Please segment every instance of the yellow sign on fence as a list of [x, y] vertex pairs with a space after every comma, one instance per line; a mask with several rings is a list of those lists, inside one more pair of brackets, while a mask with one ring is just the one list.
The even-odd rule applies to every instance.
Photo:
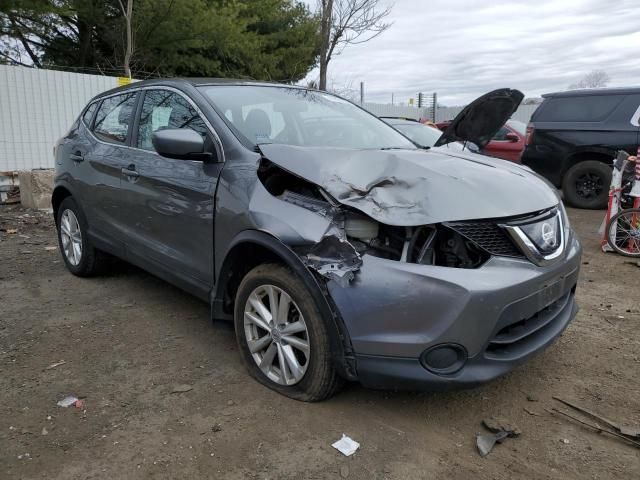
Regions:
[[127, 77], [117, 77], [117, 82], [118, 86], [122, 86], [127, 85], [131, 83], [131, 78]]

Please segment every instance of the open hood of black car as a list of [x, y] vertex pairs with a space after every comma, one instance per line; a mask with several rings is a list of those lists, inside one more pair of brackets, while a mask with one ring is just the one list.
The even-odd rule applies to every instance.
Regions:
[[516, 110], [524, 98], [524, 94], [517, 90], [505, 88], [492, 91], [476, 99], [461, 111], [444, 131], [434, 146], [439, 146], [458, 141], [463, 142], [471, 142], [483, 149]]

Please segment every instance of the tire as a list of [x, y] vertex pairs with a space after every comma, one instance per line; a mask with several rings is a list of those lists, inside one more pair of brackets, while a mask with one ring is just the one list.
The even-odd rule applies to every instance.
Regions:
[[577, 164], [570, 168], [566, 173], [562, 182], [562, 188], [566, 201], [573, 207], [585, 209], [601, 209], [606, 208], [608, 201], [608, 196], [612, 175], [612, 168], [606, 164], [599, 161], [585, 161]]
[[[66, 266], [71, 273], [80, 277], [87, 277], [99, 274], [103, 269], [107, 256], [92, 245], [87, 233], [88, 231], [86, 219], [82, 211], [72, 197], [67, 197], [61, 203], [58, 209], [56, 220], [59, 248]], [[69, 241], [76, 244], [69, 249]], [[72, 235], [68, 235], [70, 228]]]
[[[251, 375], [262, 384], [288, 397], [301, 401], [312, 402], [324, 400], [335, 394], [343, 384], [343, 380], [336, 371], [331, 356], [328, 328], [318, 309], [312, 296], [299, 280], [289, 269], [277, 264], [265, 264], [254, 268], [243, 278], [235, 298], [234, 317], [236, 337], [243, 362]], [[277, 312], [275, 323], [280, 324], [281, 328], [273, 328], [273, 322], [269, 325], [264, 320], [273, 309]], [[285, 315], [272, 306], [272, 299], [278, 305], [288, 305]], [[307, 353], [303, 352], [306, 343]]]
[[[627, 209], [619, 212], [613, 216], [607, 225], [607, 240], [610, 246], [619, 254], [630, 257], [640, 257], [640, 209]], [[614, 242], [614, 232], [616, 238]]]

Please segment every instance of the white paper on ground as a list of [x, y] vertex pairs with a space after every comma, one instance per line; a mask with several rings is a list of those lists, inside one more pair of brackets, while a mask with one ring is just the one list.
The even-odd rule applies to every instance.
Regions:
[[341, 439], [331, 445], [346, 456], [352, 455], [360, 446], [360, 444], [344, 434], [343, 434]]
[[57, 405], [66, 408], [72, 405], [79, 400], [78, 399], [78, 398], [74, 396], [68, 396], [63, 399], [57, 402]]

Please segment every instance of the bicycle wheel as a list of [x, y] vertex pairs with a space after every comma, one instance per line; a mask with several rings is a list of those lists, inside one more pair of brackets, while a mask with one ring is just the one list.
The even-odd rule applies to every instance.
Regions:
[[619, 254], [632, 257], [640, 257], [640, 209], [628, 209], [621, 211], [613, 216], [607, 226], [607, 240], [610, 246]]

